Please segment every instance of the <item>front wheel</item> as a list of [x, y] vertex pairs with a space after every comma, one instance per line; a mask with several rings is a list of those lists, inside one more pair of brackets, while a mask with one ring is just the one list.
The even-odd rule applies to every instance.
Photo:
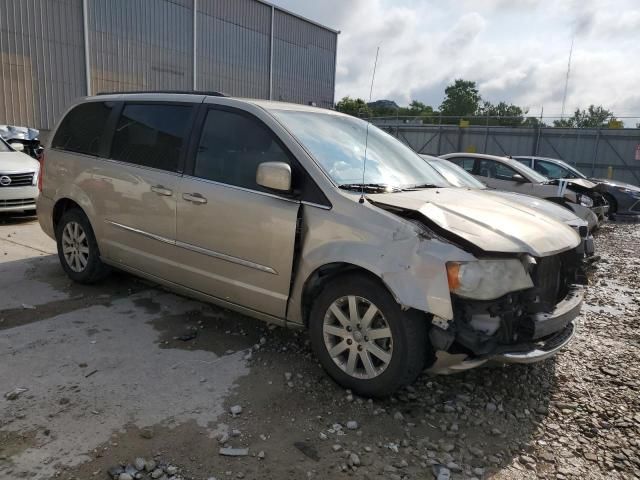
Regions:
[[312, 346], [322, 366], [336, 382], [360, 395], [378, 397], [390, 395], [397, 389], [414, 381], [424, 368], [428, 350], [427, 321], [423, 314], [413, 311], [403, 311], [389, 292], [379, 281], [362, 274], [351, 274], [334, 278], [321, 292], [312, 306], [310, 318], [310, 332]]
[[64, 270], [73, 281], [85, 284], [95, 283], [103, 278], [109, 273], [109, 269], [100, 259], [100, 254], [93, 230], [89, 221], [84, 212], [78, 209], [72, 209], [65, 212], [57, 225], [56, 232], [57, 247], [59, 259]]

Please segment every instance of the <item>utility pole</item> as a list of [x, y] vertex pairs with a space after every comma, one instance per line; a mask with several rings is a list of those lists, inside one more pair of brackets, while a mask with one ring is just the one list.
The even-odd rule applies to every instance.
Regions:
[[575, 36], [572, 36], [571, 44], [568, 61], [566, 76], [563, 96], [562, 103], [561, 114], [560, 118], [562, 121], [565, 111], [565, 106], [567, 94], [570, 72], [571, 62]]

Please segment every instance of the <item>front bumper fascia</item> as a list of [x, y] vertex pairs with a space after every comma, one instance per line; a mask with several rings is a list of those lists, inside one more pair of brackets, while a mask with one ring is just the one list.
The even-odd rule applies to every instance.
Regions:
[[567, 297], [557, 305], [553, 312], [547, 314], [545, 321], [557, 325], [565, 325], [564, 327], [540, 341], [533, 344], [521, 344], [510, 346], [503, 346], [500, 351], [477, 357], [472, 357], [465, 354], [452, 354], [442, 351], [436, 352], [436, 362], [426, 371], [436, 374], [452, 374], [478, 367], [488, 362], [507, 363], [517, 363], [526, 364], [540, 362], [552, 357], [571, 342], [577, 331], [577, 318], [580, 312], [584, 296], [584, 288], [575, 286]]

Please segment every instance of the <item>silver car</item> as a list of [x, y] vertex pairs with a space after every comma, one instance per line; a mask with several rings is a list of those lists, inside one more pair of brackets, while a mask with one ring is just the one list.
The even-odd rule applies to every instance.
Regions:
[[527, 363], [549, 358], [572, 339], [583, 296], [580, 280], [580, 238], [570, 227], [530, 208], [508, 205], [483, 192], [445, 187], [445, 180], [404, 144], [360, 119], [327, 110], [285, 103], [230, 98], [219, 95], [153, 94], [112, 94], [89, 98], [70, 108], [52, 134], [47, 150], [38, 214], [41, 227], [57, 241], [61, 265], [72, 280], [88, 283], [98, 281], [113, 267], [150, 279], [182, 293], [280, 325], [308, 329], [313, 349], [324, 368], [338, 383], [361, 395], [384, 396], [413, 381], [426, 367], [438, 373], [469, 369], [491, 360]]
[[551, 180], [535, 171], [508, 157], [470, 153], [452, 153], [439, 156], [458, 165], [478, 178], [492, 188], [531, 195], [553, 201], [573, 211], [581, 218], [589, 223], [590, 230], [597, 228], [600, 220], [604, 218], [608, 209], [607, 205], [595, 205], [590, 190], [597, 185], [591, 184], [587, 189], [577, 187], [581, 192], [574, 190], [575, 185], [559, 185], [557, 180]]

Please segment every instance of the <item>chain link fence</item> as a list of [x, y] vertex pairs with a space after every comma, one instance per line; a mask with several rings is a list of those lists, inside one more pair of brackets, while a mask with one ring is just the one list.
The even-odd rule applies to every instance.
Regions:
[[421, 117], [375, 117], [370, 119], [372, 123], [396, 137], [417, 152], [436, 156], [453, 152], [483, 153], [502, 156], [515, 155], [533, 155], [561, 159], [577, 168], [589, 177], [611, 178], [630, 183], [640, 185], [640, 127], [640, 117], [621, 117], [603, 122], [600, 127], [570, 128], [553, 126], [558, 117], [451, 117], [426, 115]]

